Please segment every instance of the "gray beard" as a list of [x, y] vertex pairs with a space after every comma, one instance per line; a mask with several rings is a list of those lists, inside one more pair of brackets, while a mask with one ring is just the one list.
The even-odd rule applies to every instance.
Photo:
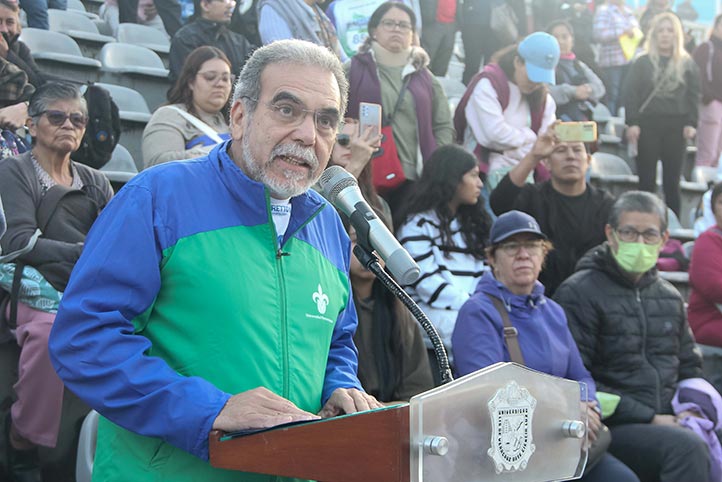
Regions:
[[[250, 146], [249, 135], [244, 135], [241, 141], [243, 163], [246, 168], [246, 174], [252, 179], [263, 184], [267, 187], [274, 198], [287, 199], [304, 193], [314, 185], [321, 173], [316, 176], [307, 177], [302, 174], [291, 171], [283, 171], [283, 179], [273, 178], [267, 174], [273, 163], [276, 156], [281, 152], [291, 152], [301, 157], [306, 157], [312, 167], [311, 172], [315, 171], [318, 165], [318, 160], [309, 148], [303, 148], [295, 144], [281, 145], [274, 147], [267, 161], [263, 163], [254, 158]], [[313, 159], [308, 159], [309, 155]]]

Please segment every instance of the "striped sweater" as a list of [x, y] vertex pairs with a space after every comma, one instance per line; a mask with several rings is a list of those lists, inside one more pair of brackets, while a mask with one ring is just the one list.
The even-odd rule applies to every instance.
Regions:
[[[457, 312], [474, 291], [478, 281], [488, 268], [484, 261], [476, 258], [471, 254], [461, 234], [458, 219], [451, 220], [452, 244], [442, 245], [441, 240], [440, 221], [435, 211], [427, 211], [412, 216], [398, 229], [398, 239], [419, 265], [422, 274], [416, 282], [405, 287], [409, 294], [429, 317], [439, 332], [448, 350], [451, 345], [451, 336], [456, 320]], [[426, 338], [427, 347], [431, 346]]]

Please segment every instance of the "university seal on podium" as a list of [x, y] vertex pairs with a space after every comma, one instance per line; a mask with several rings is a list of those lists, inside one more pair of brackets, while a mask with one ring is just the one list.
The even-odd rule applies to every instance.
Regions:
[[488, 403], [489, 410], [492, 423], [491, 446], [488, 450], [488, 454], [494, 462], [496, 473], [521, 471], [525, 470], [529, 460], [535, 449], [532, 437], [532, 428], [533, 414], [537, 401], [526, 388], [520, 387], [515, 381], [511, 381], [504, 387], [499, 389]]

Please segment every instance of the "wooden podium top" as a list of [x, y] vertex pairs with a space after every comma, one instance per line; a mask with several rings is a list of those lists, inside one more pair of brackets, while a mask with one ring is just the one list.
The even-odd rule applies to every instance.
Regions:
[[216, 467], [247, 472], [263, 473], [329, 482], [407, 482], [409, 478], [409, 408], [407, 404], [383, 409], [277, 428], [228, 439], [221, 431], [212, 431], [210, 437], [210, 464]]

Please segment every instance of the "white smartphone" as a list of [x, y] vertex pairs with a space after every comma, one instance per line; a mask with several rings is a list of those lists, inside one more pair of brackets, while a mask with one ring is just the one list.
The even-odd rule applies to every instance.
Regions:
[[382, 122], [382, 106], [378, 104], [362, 102], [359, 105], [359, 114], [360, 134], [363, 134], [366, 130], [368, 126], [374, 127], [374, 135], [380, 135]]

